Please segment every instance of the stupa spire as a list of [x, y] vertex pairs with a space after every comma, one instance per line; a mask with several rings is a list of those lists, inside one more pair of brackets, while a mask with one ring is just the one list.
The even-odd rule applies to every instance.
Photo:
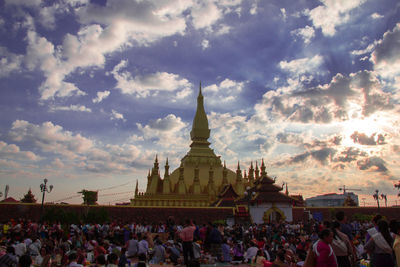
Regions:
[[136, 180], [136, 184], [135, 193], [135, 198], [138, 194], [138, 180]]
[[205, 144], [210, 145], [207, 141], [210, 135], [210, 129], [209, 129], [207, 116], [205, 112], [204, 105], [204, 98], [202, 94], [201, 86], [201, 82], [200, 81], [199, 92], [197, 99], [197, 107], [195, 116], [193, 121], [192, 128], [190, 135], [191, 135], [191, 140], [193, 141], [192, 145]]

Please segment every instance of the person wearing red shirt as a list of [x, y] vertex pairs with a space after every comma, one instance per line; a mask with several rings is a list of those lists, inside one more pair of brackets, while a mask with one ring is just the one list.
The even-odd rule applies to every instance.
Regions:
[[186, 220], [186, 224], [184, 228], [180, 231], [179, 235], [182, 240], [183, 250], [184, 262], [187, 267], [189, 264], [189, 256], [191, 261], [194, 260], [193, 245], [193, 234], [196, 229], [196, 228], [190, 220]]

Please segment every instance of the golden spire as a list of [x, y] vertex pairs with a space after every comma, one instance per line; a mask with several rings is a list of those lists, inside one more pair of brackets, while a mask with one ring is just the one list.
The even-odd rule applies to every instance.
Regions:
[[205, 144], [209, 145], [208, 141], [206, 140], [209, 138], [210, 134], [210, 130], [208, 126], [208, 121], [207, 116], [205, 112], [204, 105], [204, 100], [201, 89], [201, 82], [200, 84], [199, 93], [197, 99], [197, 108], [195, 116], [193, 121], [192, 128], [190, 135], [191, 135], [191, 139], [193, 142], [191, 146], [197, 146], [201, 145], [204, 146]]
[[138, 194], [138, 180], [136, 180], [136, 184], [135, 193], [135, 198]]

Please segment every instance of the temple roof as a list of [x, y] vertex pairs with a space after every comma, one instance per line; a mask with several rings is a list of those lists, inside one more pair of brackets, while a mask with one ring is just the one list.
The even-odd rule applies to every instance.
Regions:
[[245, 203], [257, 201], [258, 203], [263, 202], [286, 202], [293, 203], [294, 200], [286, 194], [282, 193], [283, 187], [278, 186], [275, 184], [275, 180], [265, 174], [265, 175], [261, 177], [254, 182], [254, 186], [247, 190], [242, 198], [237, 201], [237, 203]]

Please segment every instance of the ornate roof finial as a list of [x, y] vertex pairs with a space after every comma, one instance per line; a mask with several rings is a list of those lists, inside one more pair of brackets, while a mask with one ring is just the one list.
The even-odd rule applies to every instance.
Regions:
[[138, 178], [136, 181], [135, 195], [135, 198], [138, 194]]
[[240, 162], [238, 160], [237, 169], [238, 170], [240, 170]]

